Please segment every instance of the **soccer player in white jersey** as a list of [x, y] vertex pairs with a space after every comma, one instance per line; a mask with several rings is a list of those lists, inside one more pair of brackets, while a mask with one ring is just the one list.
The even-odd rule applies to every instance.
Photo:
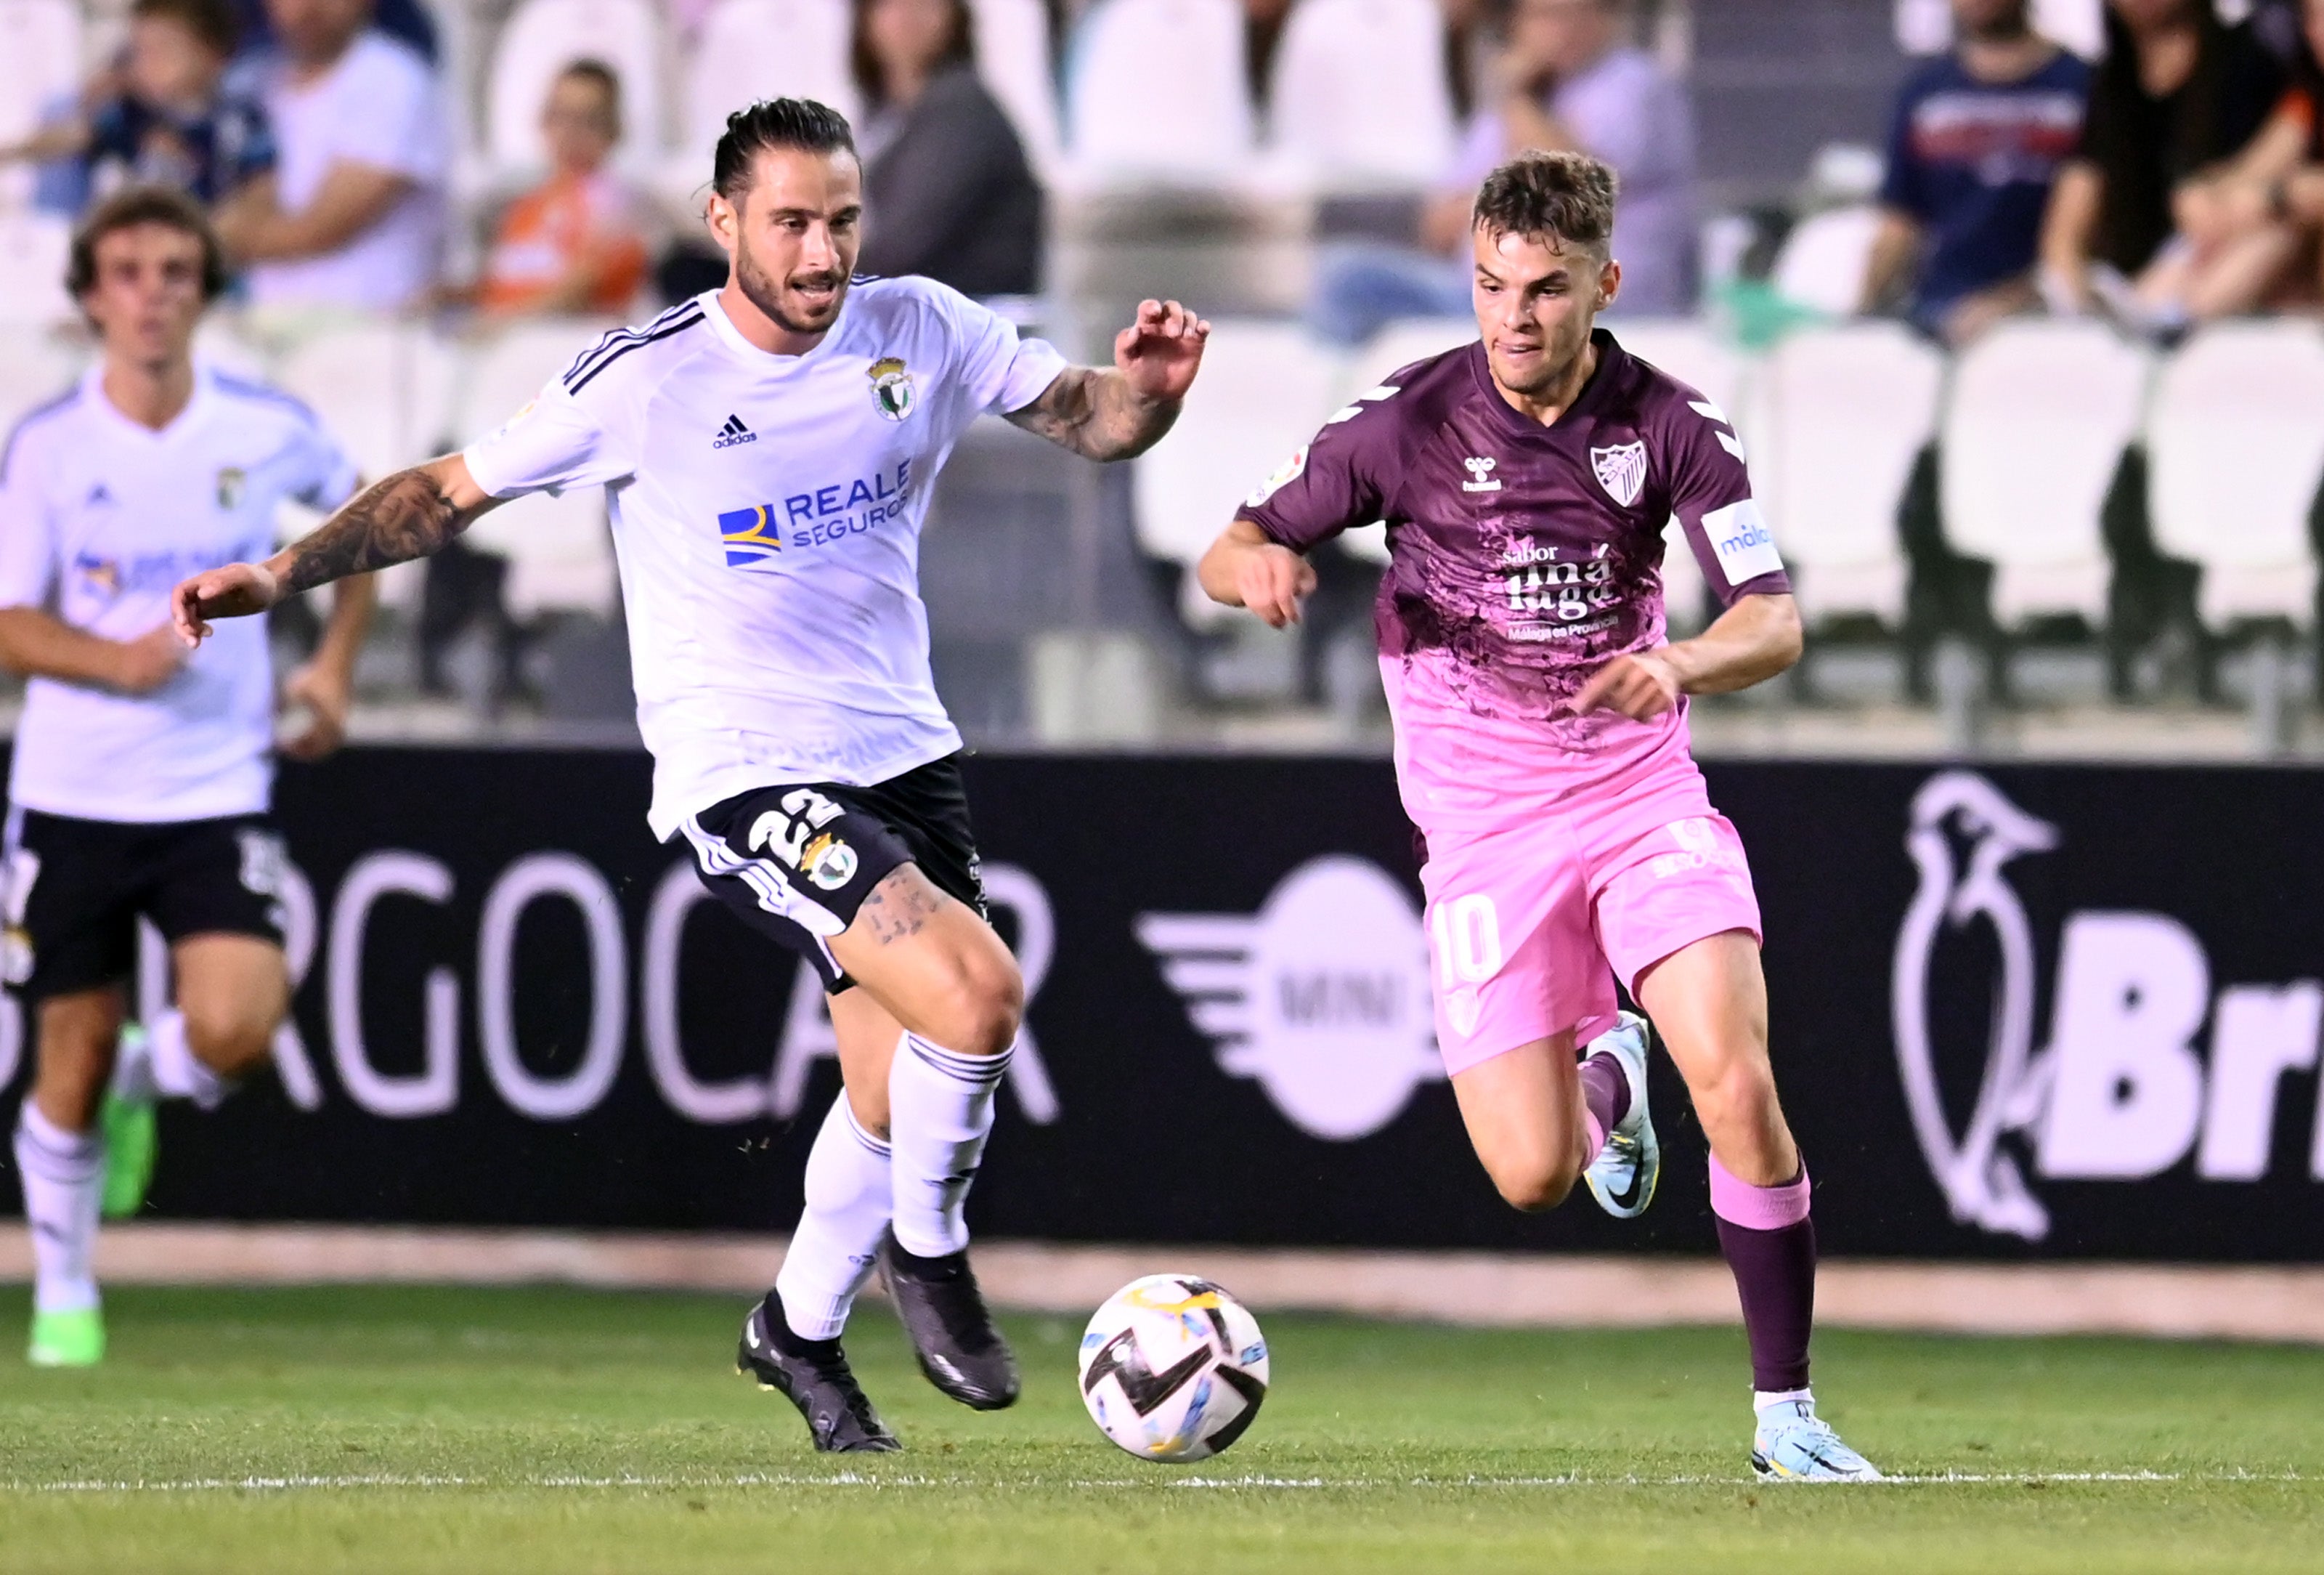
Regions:
[[[37, 1269], [30, 1359], [38, 1366], [86, 1366], [102, 1359], [105, 1335], [91, 1263], [99, 1215], [136, 1209], [152, 1165], [155, 1097], [187, 1097], [207, 1108], [265, 1057], [290, 998], [279, 890], [282, 847], [269, 820], [277, 693], [264, 625], [242, 625], [189, 657], [171, 626], [171, 592], [189, 571], [269, 545], [281, 500], [336, 507], [357, 488], [355, 469], [306, 408], [289, 396], [197, 363], [189, 348], [198, 320], [226, 283], [222, 253], [199, 208], [177, 192], [145, 186], [119, 191], [93, 211], [73, 242], [68, 283], [101, 344], [99, 361], [69, 391], [23, 418], [0, 459], [0, 663], [30, 678], [12, 761], [5, 838], [5, 976], [35, 1012], [38, 1070], [14, 1135]], [[310, 758], [333, 749], [343, 733], [352, 668], [374, 602], [367, 577], [343, 584], [316, 658], [283, 686], [309, 718], [285, 751]], [[124, 1023], [140, 915], [169, 942], [177, 1005], [141, 1027]]]
[[774, 1287], [745, 1320], [741, 1366], [798, 1404], [818, 1450], [884, 1450], [899, 1447], [855, 1383], [838, 1341], [851, 1302], [876, 1264], [883, 1272], [927, 1377], [949, 1396], [982, 1410], [1012, 1404], [1019, 1378], [969, 1273], [963, 1206], [984, 1147], [1023, 1002], [1019, 969], [988, 922], [955, 756], [963, 743], [934, 691], [917, 543], [936, 473], [968, 424], [987, 410], [1095, 460], [1142, 453], [1168, 429], [1198, 366], [1208, 326], [1174, 303], [1147, 302], [1115, 342], [1113, 368], [1080, 368], [956, 292], [924, 279], [853, 279], [862, 225], [862, 170], [845, 119], [820, 104], [783, 98], [732, 116], [716, 151], [708, 222], [732, 261], [728, 283], [638, 329], [608, 335], [506, 426], [465, 450], [386, 479], [287, 551], [194, 577], [177, 594], [179, 628], [190, 643], [216, 618], [261, 612], [285, 594], [436, 551], [497, 502], [534, 490], [605, 486], [624, 590], [641, 728], [656, 761], [650, 827], [690, 844], [706, 885], [754, 928], [810, 959], [828, 988], [844, 1084], [807, 1163], [806, 1207]]

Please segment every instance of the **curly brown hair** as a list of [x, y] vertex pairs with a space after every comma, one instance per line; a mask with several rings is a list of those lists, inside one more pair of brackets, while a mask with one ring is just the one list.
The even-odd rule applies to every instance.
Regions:
[[1618, 177], [1604, 162], [1580, 152], [1532, 150], [1519, 154], [1491, 171], [1480, 187], [1472, 213], [1472, 224], [1495, 236], [1516, 235], [1579, 247], [1603, 258], [1609, 249], [1618, 191]]

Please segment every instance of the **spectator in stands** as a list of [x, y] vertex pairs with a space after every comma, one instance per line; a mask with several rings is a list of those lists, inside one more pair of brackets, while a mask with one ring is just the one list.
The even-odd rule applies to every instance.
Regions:
[[1864, 310], [1876, 311], [1901, 297], [1908, 317], [1925, 331], [1958, 346], [1998, 320], [2038, 304], [2034, 269], [2043, 211], [2061, 166], [2077, 147], [2090, 72], [2082, 61], [2032, 28], [2029, 0], [1952, 0], [1958, 47], [1914, 73], [1902, 90], [1889, 140], [1880, 219], [1864, 291]]
[[2319, 297], [2318, 236], [2324, 230], [2324, 0], [2306, 0], [2299, 14], [2301, 27], [2288, 67], [2290, 85], [2267, 122], [2234, 162], [2216, 179], [2189, 182], [2176, 195], [2173, 212], [2182, 241], [2173, 265], [2159, 267], [2153, 287], [2164, 316], [2197, 321], [2259, 310], [2311, 306]]
[[1331, 249], [1323, 261], [1308, 321], [1326, 338], [1353, 344], [1396, 318], [1469, 313], [1471, 268], [1467, 254], [1473, 195], [1486, 173], [1524, 148], [1580, 149], [1613, 164], [1621, 180], [1622, 203], [1612, 250], [1624, 267], [1620, 310], [1633, 317], [1684, 313], [1694, 306], [1696, 226], [1692, 115], [1686, 91], [1645, 51], [1625, 42], [1628, 8], [1623, 0], [1514, 0], [1505, 49], [1493, 73], [1498, 87], [1470, 122], [1442, 190], [1423, 210], [1419, 251], [1366, 244]]
[[372, 0], [267, 0], [281, 51], [261, 67], [264, 97], [278, 143], [278, 170], [219, 219], [220, 236], [249, 270], [253, 299], [258, 305], [393, 310], [421, 301], [436, 284], [449, 151], [435, 77], [421, 55], [371, 26]]
[[2041, 250], [2041, 291], [2054, 310], [2075, 312], [2102, 308], [2132, 327], [2167, 334], [2184, 323], [2184, 280], [2197, 242], [2179, 233], [2174, 207], [2192, 187], [2216, 179], [2249, 144], [2273, 107], [2283, 85], [2281, 66], [2245, 27], [2223, 24], [2209, 0], [2107, 0], [2107, 54], [2092, 79], [2080, 148], [2061, 172], [2046, 212]]
[[852, 66], [866, 109], [858, 139], [864, 162], [867, 219], [859, 265], [868, 273], [927, 275], [976, 297], [1030, 293], [1039, 290], [1044, 198], [1014, 127], [975, 71], [971, 17], [965, 0], [855, 0]]
[[[439, 59], [437, 25], [426, 0], [376, 0], [372, 23], [387, 35], [409, 44], [432, 65]], [[274, 27], [267, 10], [267, 0], [231, 0], [240, 23], [244, 47], [253, 51], [272, 49], [276, 43]]]
[[159, 183], [183, 190], [205, 203], [219, 203], [274, 166], [274, 145], [264, 109], [255, 96], [228, 84], [226, 68], [237, 47], [237, 23], [226, 0], [135, 0], [119, 66], [97, 79], [83, 96], [83, 112], [47, 128], [23, 144], [0, 151], [5, 159], [78, 160], [86, 172], [86, 190], [98, 196], [124, 183]]
[[477, 287], [466, 296], [486, 318], [533, 314], [577, 313], [621, 314], [630, 307], [644, 278], [649, 254], [632, 194], [605, 165], [622, 134], [621, 88], [614, 72], [600, 61], [584, 60], [566, 66], [553, 82], [542, 115], [542, 134], [553, 169], [548, 181], [512, 201], [500, 218]]

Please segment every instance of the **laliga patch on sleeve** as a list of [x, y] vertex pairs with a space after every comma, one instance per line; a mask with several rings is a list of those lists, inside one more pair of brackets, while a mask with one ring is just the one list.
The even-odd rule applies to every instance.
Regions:
[[1308, 457], [1308, 446], [1301, 445], [1280, 468], [1250, 493], [1244, 501], [1247, 507], [1258, 507], [1268, 502], [1276, 493], [1303, 474]]
[[1715, 551], [1729, 587], [1739, 586], [1757, 577], [1784, 572], [1784, 565], [1757, 501], [1748, 497], [1705, 514], [1702, 527]]

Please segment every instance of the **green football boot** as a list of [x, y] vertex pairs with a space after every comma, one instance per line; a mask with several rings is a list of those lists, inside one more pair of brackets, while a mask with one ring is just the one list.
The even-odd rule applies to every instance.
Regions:
[[34, 1313], [26, 1358], [32, 1367], [51, 1368], [96, 1367], [102, 1360], [106, 1348], [106, 1334], [100, 1308], [75, 1311]]
[[155, 1166], [159, 1144], [155, 1102], [125, 1098], [108, 1091], [99, 1112], [99, 1129], [105, 1144], [106, 1166], [101, 1207], [104, 1218], [117, 1219], [134, 1216], [143, 1205]]

